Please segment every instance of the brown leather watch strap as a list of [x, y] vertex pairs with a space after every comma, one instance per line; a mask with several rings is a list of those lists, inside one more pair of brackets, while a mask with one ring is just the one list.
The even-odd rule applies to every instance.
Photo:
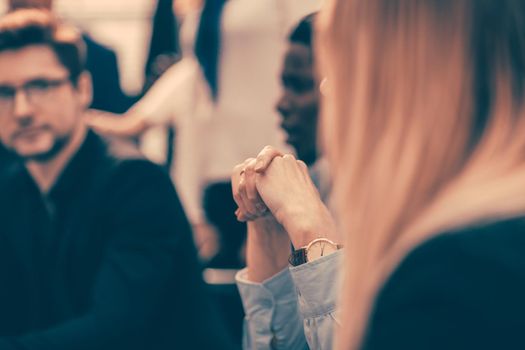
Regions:
[[294, 266], [298, 266], [302, 264], [306, 263], [306, 247], [301, 248], [296, 250], [293, 250], [289, 257], [289, 261], [290, 265]]

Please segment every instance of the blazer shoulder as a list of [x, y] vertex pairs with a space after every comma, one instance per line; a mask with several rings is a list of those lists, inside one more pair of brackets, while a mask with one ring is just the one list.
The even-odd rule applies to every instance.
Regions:
[[522, 233], [525, 227], [523, 217], [486, 224], [482, 224], [440, 234], [414, 248], [401, 262], [387, 280], [377, 295], [367, 330], [365, 349], [375, 349], [390, 343], [394, 348], [415, 349], [460, 349], [467, 348], [488, 349], [497, 348], [505, 342], [525, 344], [519, 335], [525, 324], [523, 317], [525, 313], [525, 253], [525, 237]]
[[136, 145], [122, 138], [101, 135], [91, 132], [96, 140], [100, 154], [95, 165], [98, 169], [98, 173], [108, 178], [110, 184], [124, 185], [126, 183], [133, 183], [138, 181], [142, 183], [150, 181], [160, 182], [164, 185], [172, 186], [171, 181], [167, 172], [163, 167], [147, 159], [140, 151]]
[[[436, 277], [434, 283], [446, 283], [447, 279], [457, 278], [464, 286], [469, 282], [487, 282], [487, 278], [500, 278], [512, 273], [521, 278], [525, 289], [525, 234], [525, 218], [516, 218], [497, 222], [481, 224], [442, 233], [422, 243], [409, 252], [394, 271], [387, 282], [393, 287], [399, 282], [417, 285], [418, 279], [414, 277], [425, 279]], [[506, 273], [498, 275], [497, 270]]]

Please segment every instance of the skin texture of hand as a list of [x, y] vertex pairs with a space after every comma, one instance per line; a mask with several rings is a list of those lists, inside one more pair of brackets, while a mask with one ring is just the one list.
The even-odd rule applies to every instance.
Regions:
[[233, 196], [239, 208], [236, 212], [237, 219], [240, 221], [250, 221], [268, 214], [268, 208], [259, 196], [256, 186], [256, 174], [264, 172], [271, 163], [274, 158], [283, 155], [281, 152], [270, 146], [265, 146], [256, 158], [250, 158], [235, 167], [231, 176]]
[[275, 218], [286, 230], [293, 244], [297, 248], [305, 246], [314, 239], [323, 237], [338, 242], [340, 241], [331, 215], [326, 207], [322, 202], [319, 194], [309, 175], [307, 167], [302, 161], [298, 161], [291, 155], [285, 155], [281, 157], [275, 157], [263, 172], [256, 175], [256, 187], [258, 193]]
[[279, 151], [267, 145], [255, 159], [251, 158], [235, 167], [232, 177], [232, 188], [234, 197], [239, 207], [236, 213], [238, 219], [242, 221], [249, 221], [265, 216], [270, 216], [267, 209], [271, 212], [271, 216], [285, 228], [295, 247], [303, 247], [316, 238], [327, 238], [337, 242], [341, 241], [337, 234], [333, 220], [328, 210], [321, 200], [318, 192], [311, 180], [306, 165], [290, 155], [284, 155]]
[[258, 194], [256, 187], [256, 173], [255, 171], [256, 159], [250, 158], [235, 167], [234, 168], [231, 179], [232, 185], [232, 191], [234, 199], [239, 208], [236, 212], [237, 219], [240, 221], [250, 221], [260, 217], [262, 217], [268, 213], [268, 209]]
[[276, 222], [272, 215], [264, 217], [248, 222], [247, 251], [247, 264], [248, 274], [247, 276], [250, 281], [260, 283], [278, 273], [288, 266], [288, 259], [290, 252], [290, 241], [286, 232], [282, 226]]

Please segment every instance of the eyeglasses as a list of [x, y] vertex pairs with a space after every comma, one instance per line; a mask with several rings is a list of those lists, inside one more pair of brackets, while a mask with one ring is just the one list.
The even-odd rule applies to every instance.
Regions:
[[19, 91], [23, 91], [29, 103], [34, 106], [40, 106], [45, 104], [51, 92], [70, 81], [70, 77], [65, 77], [60, 79], [54, 79], [40, 78], [28, 81], [18, 87], [7, 85], [0, 85], [0, 114], [4, 114], [11, 113], [13, 109], [15, 97]]

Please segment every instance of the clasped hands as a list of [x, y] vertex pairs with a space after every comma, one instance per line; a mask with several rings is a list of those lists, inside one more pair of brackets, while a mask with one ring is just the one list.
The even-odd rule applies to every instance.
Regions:
[[236, 213], [238, 221], [256, 221], [260, 219], [271, 220], [281, 225], [288, 234], [290, 239], [295, 247], [302, 247], [317, 237], [326, 236], [325, 232], [335, 232], [333, 221], [309, 175], [307, 165], [290, 154], [284, 154], [274, 148], [267, 146], [254, 158], [250, 158], [235, 167], [231, 176], [233, 196], [238, 206]]

